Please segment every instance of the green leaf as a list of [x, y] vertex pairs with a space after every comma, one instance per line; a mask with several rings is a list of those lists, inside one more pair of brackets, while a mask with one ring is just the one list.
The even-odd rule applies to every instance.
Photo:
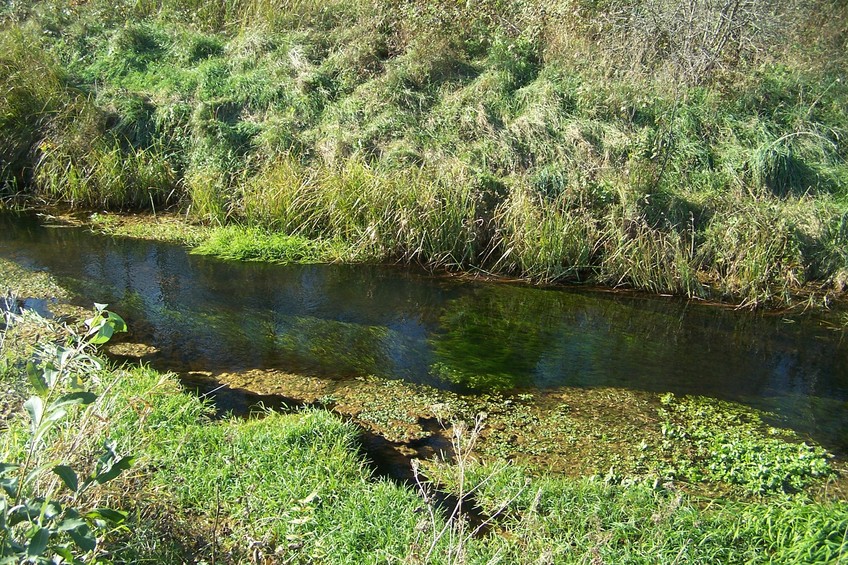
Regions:
[[105, 323], [100, 325], [93, 337], [88, 341], [92, 344], [98, 345], [105, 343], [109, 341], [114, 333], [114, 328], [110, 325]]
[[78, 529], [82, 527], [87, 527], [87, 523], [81, 518], [77, 517], [66, 517], [57, 524], [58, 531], [69, 531]]
[[127, 325], [123, 318], [115, 313], [110, 311], [108, 314], [107, 323], [111, 325], [115, 332], [121, 333], [127, 331]]
[[18, 487], [18, 477], [11, 477], [0, 480], [0, 489], [1, 487], [12, 500], [17, 495]]
[[58, 359], [60, 367], [65, 367], [68, 361], [73, 357], [74, 351], [70, 349], [58, 346], [56, 348], [56, 358]]
[[95, 479], [100, 485], [117, 477], [124, 471], [130, 469], [136, 458], [129, 456], [125, 456], [115, 462], [106, 470], [96, 475]]
[[20, 467], [20, 465], [11, 463], [0, 462], [0, 477], [4, 477], [17, 471]]
[[42, 372], [32, 361], [28, 361], [26, 367], [26, 371], [28, 379], [31, 384], [39, 395], [47, 395], [48, 389], [42, 377]]
[[106, 304], [95, 304], [95, 308], [96, 312], [95, 316], [85, 321], [86, 325], [89, 329], [87, 336], [91, 336], [88, 342], [96, 345], [106, 343], [117, 332], [123, 332], [127, 331], [127, 326], [125, 321], [118, 315], [105, 309]]
[[25, 402], [24, 407], [31, 419], [31, 431], [34, 433], [38, 428], [42, 420], [44, 412], [44, 404], [40, 397], [31, 397]]
[[42, 513], [43, 517], [51, 521], [62, 513], [62, 508], [61, 504], [55, 501], [51, 501], [42, 505]]
[[122, 522], [127, 518], [127, 513], [107, 508], [97, 508], [87, 513], [86, 517], [94, 520], [101, 519], [113, 524], [117, 524]]
[[67, 532], [76, 545], [85, 552], [93, 551], [96, 547], [96, 539], [92, 534], [90, 529], [86, 524], [76, 529], [70, 530]]
[[23, 504], [21, 504], [11, 509], [8, 513], [8, 522], [9, 526], [14, 526], [22, 522], [34, 522], [39, 518], [41, 511], [41, 504], [31, 501], [27, 501]]
[[52, 402], [48, 407], [48, 412], [69, 405], [80, 404], [87, 405], [93, 403], [97, 398], [96, 394], [89, 392], [82, 391], [80, 392], [76, 392], [64, 395]]
[[48, 363], [46, 367], [42, 370], [42, 374], [48, 388], [55, 386], [61, 373], [52, 363]]
[[34, 432], [33, 439], [32, 441], [36, 442], [40, 441], [43, 435], [53, 427], [56, 423], [67, 415], [67, 411], [63, 408], [59, 408], [52, 411], [48, 412], [46, 416], [41, 423], [41, 425]]
[[51, 470], [60, 477], [67, 488], [74, 492], [77, 492], [79, 487], [78, 477], [72, 468], [66, 465], [57, 465]]
[[66, 562], [70, 564], [74, 563], [78, 563], [75, 558], [72, 552], [66, 547], [57, 547], [53, 549], [57, 555], [63, 558]]
[[46, 551], [50, 535], [48, 528], [39, 528], [30, 540], [27, 550], [27, 556], [31, 558], [39, 557]]

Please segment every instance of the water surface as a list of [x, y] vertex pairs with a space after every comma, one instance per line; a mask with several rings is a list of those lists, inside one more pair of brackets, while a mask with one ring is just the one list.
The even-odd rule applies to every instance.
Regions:
[[399, 267], [326, 265], [291, 266], [230, 262], [194, 255], [175, 245], [94, 235], [81, 228], [45, 227], [32, 217], [0, 216], [0, 256], [32, 269], [49, 271], [80, 297], [80, 305], [104, 302], [127, 319], [132, 333], [126, 339], [150, 344], [157, 349], [143, 359], [159, 369], [218, 372], [270, 368], [340, 379], [369, 375], [401, 379], [464, 392], [530, 391], [560, 387], [608, 386], [649, 391], [709, 395], [775, 411], [781, 423], [811, 435], [834, 451], [845, 452], [848, 441], [848, 341], [817, 314], [787, 316], [739, 311], [675, 299], [466, 281], [420, 273]]

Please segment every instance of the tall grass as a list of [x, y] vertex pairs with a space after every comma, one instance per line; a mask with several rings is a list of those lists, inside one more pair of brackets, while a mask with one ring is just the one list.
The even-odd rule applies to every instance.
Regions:
[[533, 279], [548, 281], [588, 278], [596, 265], [596, 257], [601, 237], [594, 217], [588, 211], [570, 203], [566, 195], [561, 195], [553, 202], [548, 202], [523, 190], [518, 189], [513, 192], [500, 209], [495, 221], [500, 241], [495, 268], [508, 272], [514, 272]]
[[45, 197], [65, 201], [74, 206], [101, 207], [112, 209], [131, 209], [164, 207], [175, 192], [175, 175], [167, 159], [154, 148], [124, 150], [118, 144], [104, 140], [92, 144], [85, 153], [78, 155], [73, 154], [74, 145], [58, 144], [50, 140], [44, 140], [39, 148], [41, 153], [36, 169], [36, 181]]
[[821, 241], [823, 220], [813, 206], [803, 199], [792, 202], [752, 199], [733, 202], [739, 209], [714, 215], [705, 231], [704, 245], [701, 250], [705, 263], [711, 266], [710, 274], [718, 280], [724, 292], [742, 297], [753, 303], [771, 298], [773, 293], [778, 293], [777, 300], [788, 298], [793, 288], [797, 288], [806, 281], [808, 264], [812, 261], [804, 256], [808, 246], [814, 249], [828, 245]]
[[66, 89], [66, 76], [58, 62], [45, 51], [40, 39], [30, 29], [13, 27], [0, 35], [0, 118], [0, 183], [19, 183], [18, 189], [24, 187], [31, 177], [33, 164], [33, 151], [52, 115], [62, 111], [71, 101]]
[[243, 200], [247, 217], [254, 221], [274, 225], [287, 232], [313, 238], [337, 239], [346, 243], [353, 258], [396, 259], [440, 266], [462, 266], [472, 264], [480, 250], [476, 241], [478, 231], [476, 194], [464, 183], [451, 184], [443, 171], [432, 172], [421, 169], [397, 171], [375, 169], [357, 160], [351, 160], [342, 168], [323, 167], [308, 170], [289, 159], [285, 159], [265, 169], [257, 179], [246, 184]]
[[[834, 47], [844, 35], [837, 26], [822, 26], [822, 37], [811, 37], [810, 28], [831, 0], [785, 3], [773, 11], [745, 2], [675, 4], [660, 0], [550, 5], [532, 0], [484, 1], [471, 8], [457, 3], [408, 0], [395, 3], [244, 0], [209, 4], [150, 0], [110, 3], [94, 0], [70, 7], [44, 1], [2, 28], [1, 160], [7, 187], [84, 206], [139, 208], [175, 205], [199, 222], [261, 224], [291, 235], [332, 241], [348, 260], [400, 260], [518, 275], [536, 280], [583, 280], [691, 295], [722, 295], [753, 303], [784, 300], [800, 283], [835, 284], [847, 270], [838, 220], [848, 209], [848, 123], [845, 60]], [[702, 45], [702, 26], [714, 24], [726, 41]], [[741, 10], [722, 16], [719, 4]], [[792, 44], [803, 36], [809, 47]]]

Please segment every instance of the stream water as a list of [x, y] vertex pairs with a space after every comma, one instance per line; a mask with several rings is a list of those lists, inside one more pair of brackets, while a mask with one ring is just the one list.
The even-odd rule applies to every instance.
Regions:
[[131, 328], [130, 340], [154, 346], [144, 360], [160, 370], [219, 372], [269, 368], [345, 380], [364, 375], [403, 379], [469, 394], [493, 391], [518, 392], [561, 387], [609, 387], [713, 396], [773, 411], [781, 423], [808, 435], [841, 455], [848, 449], [848, 334], [835, 330], [825, 314], [764, 314], [699, 304], [691, 301], [564, 288], [546, 289], [513, 284], [477, 282], [430, 275], [399, 267], [326, 265], [292, 266], [230, 262], [189, 254], [180, 246], [95, 235], [82, 228], [46, 227], [30, 216], [1, 215], [0, 220], [0, 256], [30, 269], [49, 271], [78, 296], [82, 306], [101, 301], [126, 318]]

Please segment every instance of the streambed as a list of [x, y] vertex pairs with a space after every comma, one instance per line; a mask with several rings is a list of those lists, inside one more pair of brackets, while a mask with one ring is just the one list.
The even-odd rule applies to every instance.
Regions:
[[[444, 436], [437, 433], [440, 406], [469, 417], [480, 410], [489, 414], [485, 447], [494, 456], [522, 456], [532, 463], [589, 472], [608, 466], [616, 444], [648, 443], [659, 430], [656, 414], [659, 394], [702, 395], [772, 412], [769, 423], [792, 428], [842, 456], [848, 447], [848, 341], [828, 313], [751, 313], [669, 298], [460, 280], [399, 267], [358, 265], [277, 265], [229, 262], [189, 254], [177, 245], [92, 234], [84, 228], [45, 224], [32, 216], [4, 215], [0, 217], [0, 257], [28, 270], [49, 272], [85, 306], [102, 301], [127, 319], [131, 331], [111, 352], [119, 358], [143, 360], [158, 369], [179, 372], [190, 385], [215, 392], [219, 406], [242, 412], [258, 401], [327, 405], [351, 416], [396, 449], [400, 457], [431, 455], [444, 446]], [[610, 447], [587, 456], [582, 447], [606, 442]]]

